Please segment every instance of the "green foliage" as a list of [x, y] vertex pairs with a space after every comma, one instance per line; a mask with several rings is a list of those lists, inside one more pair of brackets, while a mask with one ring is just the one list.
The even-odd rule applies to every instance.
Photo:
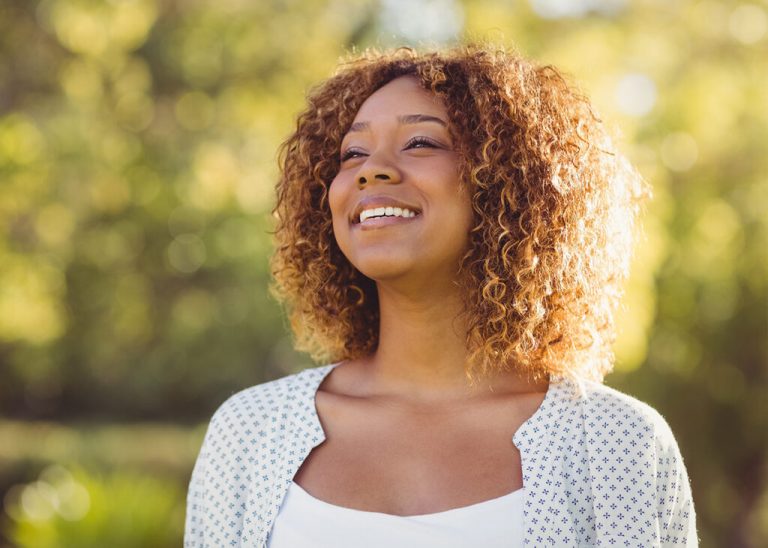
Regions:
[[155, 548], [179, 546], [181, 542], [183, 507], [183, 493], [175, 483], [133, 473], [93, 474], [76, 467], [71, 471], [59, 465], [44, 469], [37, 481], [16, 488], [9, 494], [6, 508], [12, 519], [8, 537], [21, 548], [88, 548], [103, 546], [133, 548], [138, 547]]

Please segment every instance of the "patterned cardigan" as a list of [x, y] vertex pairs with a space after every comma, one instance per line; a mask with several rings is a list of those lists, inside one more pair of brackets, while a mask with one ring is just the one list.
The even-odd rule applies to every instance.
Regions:
[[[520, 452], [523, 472], [525, 546], [585, 547], [594, 546], [644, 547], [698, 546], [694, 507], [687, 473], [676, 441], [665, 419], [649, 405], [604, 385], [554, 377], [540, 407], [517, 431], [512, 440]], [[313, 368], [247, 389], [229, 398], [213, 415], [193, 471], [188, 491], [184, 546], [190, 548], [238, 546], [266, 548], [270, 532], [295, 473], [311, 450], [326, 439], [313, 401], [319, 385], [336, 364]]]

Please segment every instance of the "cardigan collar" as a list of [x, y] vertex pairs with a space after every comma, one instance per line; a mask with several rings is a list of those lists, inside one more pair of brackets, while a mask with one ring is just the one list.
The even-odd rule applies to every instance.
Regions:
[[[577, 390], [572, 380], [563, 376], [552, 375], [545, 397], [537, 410], [521, 425], [513, 436], [513, 443], [522, 453], [541, 442], [558, 423], [559, 418], [568, 405], [568, 400], [576, 395]], [[319, 418], [315, 402], [316, 393], [325, 378], [339, 363], [303, 370], [300, 375], [307, 375], [306, 381], [295, 385], [305, 387], [291, 397], [295, 402], [291, 417], [293, 425], [299, 432], [307, 434], [308, 443], [312, 449], [325, 441], [326, 437]]]
[[[297, 382], [292, 383], [286, 396], [290, 403], [288, 430], [286, 434], [288, 440], [301, 440], [297, 451], [291, 450], [288, 444], [282, 444], [282, 451], [290, 453], [286, 458], [275, 458], [280, 464], [274, 480], [274, 487], [270, 501], [264, 514], [259, 517], [255, 539], [256, 545], [262, 548], [266, 546], [267, 538], [292, 479], [309, 453], [326, 439], [317, 411], [315, 398], [319, 387], [324, 379], [336, 367], [337, 363], [303, 370], [298, 375]], [[537, 411], [524, 422], [513, 436], [513, 442], [520, 452], [523, 471], [523, 485], [525, 489], [524, 526], [526, 530], [526, 543], [530, 542], [532, 526], [541, 518], [535, 514], [535, 502], [547, 494], [547, 487], [541, 482], [545, 479], [537, 472], [553, 431], [560, 422], [560, 417], [570, 404], [569, 397], [575, 393], [573, 381], [563, 377], [551, 376], [547, 392]], [[566, 504], [563, 499], [558, 504]]]

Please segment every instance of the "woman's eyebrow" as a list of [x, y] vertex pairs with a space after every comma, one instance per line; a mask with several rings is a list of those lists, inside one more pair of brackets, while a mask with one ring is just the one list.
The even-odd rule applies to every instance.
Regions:
[[398, 117], [398, 121], [403, 124], [415, 124], [425, 122], [433, 122], [442, 125], [443, 127], [447, 127], [447, 123], [440, 118], [434, 116], [421, 114], [413, 114], [411, 115], [406, 115]]
[[[422, 114], [411, 114], [409, 115], [403, 115], [398, 117], [398, 122], [402, 124], [415, 124], [427, 122], [436, 123], [444, 127], [448, 127], [445, 121], [438, 117]], [[352, 123], [347, 133], [366, 131], [370, 129], [370, 123], [365, 121]]]

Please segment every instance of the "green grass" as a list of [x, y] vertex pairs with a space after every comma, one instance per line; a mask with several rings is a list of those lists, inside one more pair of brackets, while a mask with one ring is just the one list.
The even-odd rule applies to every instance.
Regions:
[[0, 421], [0, 471], [22, 462], [33, 462], [42, 466], [53, 463], [74, 462], [98, 466], [103, 464], [109, 467], [124, 467], [170, 471], [188, 472], [193, 464], [203, 438], [205, 426], [195, 427], [182, 427], [174, 425], [145, 423], [141, 424], [115, 425], [111, 424], [65, 425], [48, 422]]
[[0, 421], [0, 488], [3, 492], [3, 514], [0, 523], [0, 547], [7, 543], [22, 548], [172, 547], [181, 545], [183, 527], [185, 494], [190, 472], [204, 435], [204, 427], [183, 427], [165, 424], [97, 425], [63, 425], [47, 422]]

